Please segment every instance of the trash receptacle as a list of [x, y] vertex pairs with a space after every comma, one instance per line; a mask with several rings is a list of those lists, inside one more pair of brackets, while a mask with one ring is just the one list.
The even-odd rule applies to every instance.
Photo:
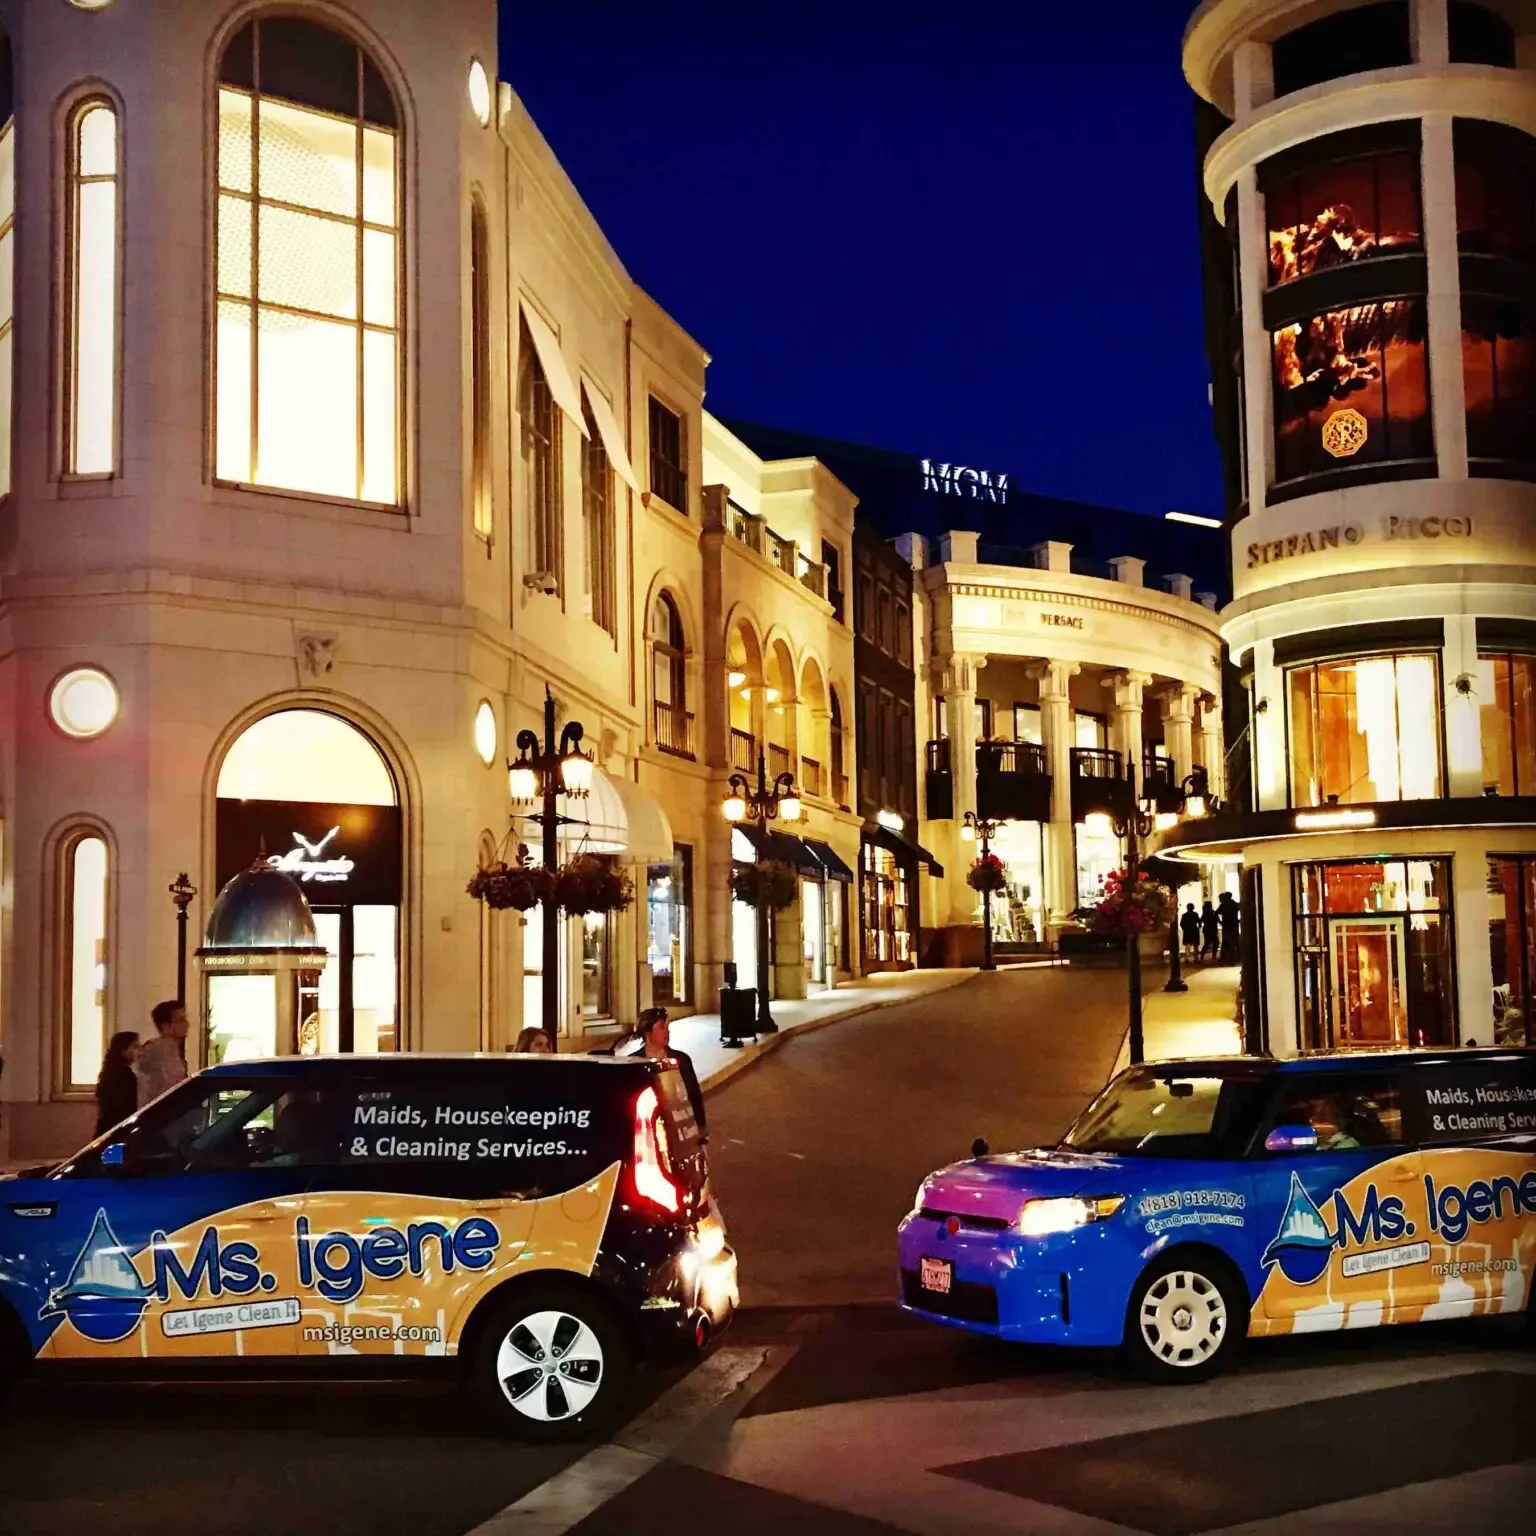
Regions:
[[719, 991], [719, 1008], [722, 1046], [739, 1046], [744, 1036], [756, 1037], [756, 988], [722, 987]]

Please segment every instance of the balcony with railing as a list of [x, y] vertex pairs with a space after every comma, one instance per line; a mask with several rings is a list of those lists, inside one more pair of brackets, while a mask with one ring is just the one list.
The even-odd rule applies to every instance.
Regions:
[[726, 501], [725, 526], [731, 537], [820, 598], [832, 602], [837, 616], [841, 619], [842, 593], [828, 586], [828, 566], [807, 556], [792, 539], [788, 539], [770, 526], [762, 516], [751, 513], [733, 501]]
[[1130, 790], [1121, 753], [1106, 749], [1073, 747], [1070, 751], [1072, 776], [1071, 807], [1074, 821], [1080, 821], [1087, 815], [1100, 812], [1123, 817], [1130, 809]]
[[757, 767], [757, 741], [752, 733], [732, 728], [730, 734], [730, 765], [733, 770], [755, 774]]
[[775, 779], [780, 775], [791, 772], [791, 756], [787, 746], [770, 742], [767, 747], [767, 769], [770, 780]]
[[1177, 810], [1178, 780], [1173, 761], [1164, 751], [1148, 747], [1142, 755], [1140, 794], [1142, 798], [1152, 800], [1159, 811]]
[[815, 759], [807, 757], [801, 757], [801, 765], [800, 786], [805, 794], [817, 798], [822, 798], [826, 788], [826, 777], [821, 763]]
[[929, 820], [951, 819], [954, 815], [954, 791], [949, 738], [940, 738], [926, 742], [925, 755], [925, 795], [926, 815]]
[[1002, 820], [1050, 821], [1052, 778], [1048, 770], [1043, 746], [1029, 742], [987, 742], [979, 742], [976, 747], [977, 811], [983, 819]]
[[654, 741], [660, 751], [688, 759], [695, 759], [694, 714], [657, 700], [654, 705]]

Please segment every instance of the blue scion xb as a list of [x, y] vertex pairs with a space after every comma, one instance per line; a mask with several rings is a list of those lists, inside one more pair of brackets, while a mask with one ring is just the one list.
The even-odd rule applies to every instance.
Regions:
[[1009, 1340], [1121, 1348], [1136, 1373], [1153, 1380], [1197, 1382], [1222, 1368], [1243, 1338], [1484, 1315], [1532, 1315], [1532, 1272], [1536, 1267], [1536, 1052], [1471, 1050], [1315, 1056], [1287, 1062], [1245, 1057], [1139, 1065], [1114, 1077], [1055, 1148], [975, 1158], [930, 1174], [897, 1232], [903, 1309], [938, 1322]]

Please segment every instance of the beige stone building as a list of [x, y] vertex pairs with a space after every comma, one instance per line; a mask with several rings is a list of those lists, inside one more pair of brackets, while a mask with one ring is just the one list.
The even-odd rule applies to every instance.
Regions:
[[834, 728], [834, 699], [850, 687], [851, 642], [825, 557], [850, 541], [853, 498], [814, 462], [763, 463], [704, 415], [706, 352], [636, 287], [512, 90], [497, 83], [495, 0], [316, 0], [303, 4], [0, 0], [0, 1046], [5, 1060], [0, 1157], [67, 1148], [90, 1126], [90, 1093], [105, 1041], [179, 990], [173, 880], [189, 875], [191, 949], [223, 880], [262, 857], [296, 874], [308, 893], [329, 959], [307, 995], [301, 1039], [277, 1039], [271, 975], [188, 975], [192, 1052], [504, 1048], [537, 1015], [545, 983], [537, 920], [481, 908], [464, 890], [476, 867], [538, 837], [508, 796], [517, 733], [540, 728], [547, 687], [563, 723], [579, 720], [600, 772], [563, 847], [612, 857], [637, 886], [629, 912], [566, 923], [559, 960], [561, 1032], [571, 1047], [654, 999], [706, 1007], [738, 946], [727, 891], [732, 835], [718, 812], [730, 766], [759, 747], [802, 782], [808, 814], [800, 897], [775, 927], [775, 984], [787, 996], [848, 974], [846, 883], [816, 844], [855, 862], [858, 833], [843, 810], [854, 745]]

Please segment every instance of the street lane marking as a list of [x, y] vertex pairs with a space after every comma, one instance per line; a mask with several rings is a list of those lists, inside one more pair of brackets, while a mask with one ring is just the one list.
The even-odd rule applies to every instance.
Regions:
[[[695, 1430], [747, 1385], [764, 1364], [770, 1352], [767, 1347], [720, 1348], [605, 1444], [592, 1451], [474, 1529], [468, 1536], [561, 1536], [658, 1465]], [[748, 1401], [775, 1373], [770, 1373], [742, 1397]]]

